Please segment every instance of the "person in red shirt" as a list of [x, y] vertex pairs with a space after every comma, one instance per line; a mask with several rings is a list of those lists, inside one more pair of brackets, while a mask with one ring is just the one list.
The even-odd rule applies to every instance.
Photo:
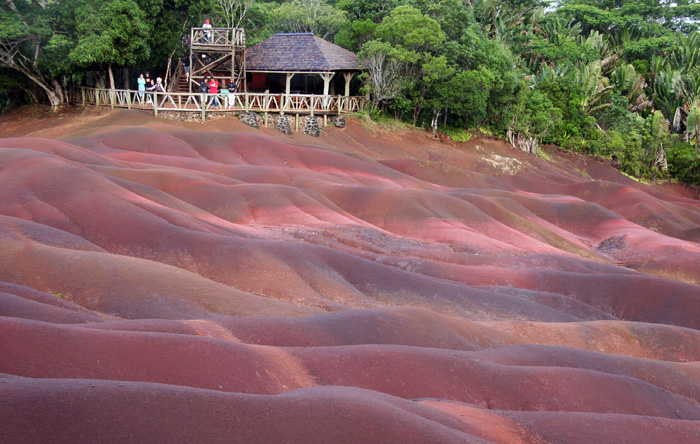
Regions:
[[219, 87], [219, 83], [216, 79], [212, 77], [209, 81], [208, 85], [209, 87], [209, 93], [213, 95], [210, 104], [211, 108], [218, 109], [220, 105], [218, 99]]

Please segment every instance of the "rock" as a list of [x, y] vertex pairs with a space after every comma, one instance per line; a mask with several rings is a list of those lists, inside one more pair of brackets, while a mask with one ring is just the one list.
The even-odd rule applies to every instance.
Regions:
[[346, 122], [343, 116], [338, 115], [333, 118], [332, 123], [333, 123], [335, 127], [342, 128], [343, 128], [346, 126]]
[[259, 128], [258, 121], [258, 117], [256, 113], [254, 112], [245, 112], [240, 114], [240, 118], [243, 123], [254, 128]]
[[310, 115], [312, 116], [307, 117], [304, 127], [304, 132], [309, 135], [316, 137], [320, 137], [320, 128], [318, 122], [317, 116]]
[[277, 119], [276, 126], [278, 130], [282, 133], [286, 135], [291, 135], [292, 133], [291, 126], [289, 121], [286, 115], [279, 115]]

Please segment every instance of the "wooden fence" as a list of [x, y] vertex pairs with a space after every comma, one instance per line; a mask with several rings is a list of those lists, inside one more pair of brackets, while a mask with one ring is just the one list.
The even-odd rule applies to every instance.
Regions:
[[245, 34], [242, 28], [201, 28], [191, 28], [190, 45], [202, 49], [226, 49], [230, 51], [233, 48], [245, 48]]
[[330, 96], [302, 94], [238, 93], [204, 94], [200, 93], [184, 93], [123, 90], [116, 90], [81, 87], [75, 87], [68, 90], [69, 99], [71, 103], [82, 105], [108, 106], [114, 108], [132, 108], [153, 110], [156, 116], [163, 112], [200, 113], [203, 122], [206, 118], [206, 114], [213, 112], [219, 113], [249, 111], [278, 113], [336, 115], [356, 112], [365, 108], [367, 98], [359, 96]]

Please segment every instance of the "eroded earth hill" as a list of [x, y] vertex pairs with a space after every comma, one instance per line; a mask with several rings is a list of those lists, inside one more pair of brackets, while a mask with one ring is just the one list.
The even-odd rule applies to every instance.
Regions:
[[298, 133], [286, 138], [271, 129], [253, 130], [231, 119], [189, 124], [156, 120], [143, 111], [121, 112], [61, 120], [43, 129], [9, 122], [0, 126], [0, 290], [0, 442], [15, 443], [533, 443], [700, 443], [700, 202], [694, 190], [644, 185], [625, 177], [607, 163], [551, 150], [546, 159], [525, 155], [491, 138], [477, 137], [464, 144], [442, 143], [419, 131], [383, 129], [352, 119], [346, 128], [327, 128], [318, 140]]

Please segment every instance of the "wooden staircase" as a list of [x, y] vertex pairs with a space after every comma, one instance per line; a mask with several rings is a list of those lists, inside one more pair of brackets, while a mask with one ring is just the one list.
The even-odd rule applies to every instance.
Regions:
[[185, 93], [189, 92], [188, 85], [188, 79], [183, 71], [182, 71], [178, 77], [178, 79], [177, 83], [175, 86], [173, 90], [173, 92]]
[[172, 80], [174, 83], [170, 92], [179, 93], [189, 93], [188, 84], [188, 79], [184, 71], [184, 66], [181, 61], [177, 63], [174, 74]]

